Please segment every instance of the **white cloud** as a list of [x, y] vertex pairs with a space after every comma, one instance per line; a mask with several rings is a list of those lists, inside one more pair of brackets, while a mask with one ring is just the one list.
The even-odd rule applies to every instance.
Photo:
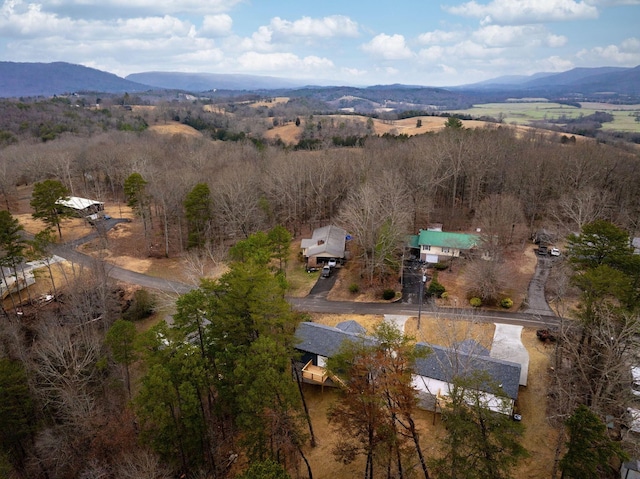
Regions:
[[316, 56], [309, 56], [301, 58], [294, 54], [285, 52], [279, 53], [269, 53], [247, 52], [238, 57], [237, 62], [240, 67], [245, 71], [289, 73], [293, 71], [307, 74], [316, 72], [321, 73], [327, 70], [334, 68], [333, 62], [325, 58], [321, 58]]
[[493, 0], [485, 5], [478, 3], [472, 0], [459, 6], [443, 7], [448, 12], [457, 15], [480, 18], [483, 24], [495, 23], [502, 24], [527, 24], [547, 22], [597, 18], [598, 14], [597, 8], [582, 1], [566, 0]]
[[488, 47], [534, 47], [544, 45], [551, 47], [558, 47], [564, 45], [567, 41], [566, 37], [552, 34], [548, 32], [546, 28], [540, 25], [518, 25], [512, 26], [490, 25], [485, 25], [472, 34], [472, 39]]
[[272, 32], [267, 26], [260, 26], [256, 32], [254, 32], [250, 38], [246, 38], [240, 39], [230, 38], [227, 43], [229, 50], [252, 51], [269, 52], [273, 50], [273, 46], [271, 42], [272, 38]]
[[402, 60], [410, 58], [414, 55], [413, 54], [406, 44], [404, 36], [399, 34], [389, 35], [383, 33], [374, 37], [370, 42], [363, 44], [361, 48], [366, 52], [375, 57], [378, 57], [387, 60]]
[[217, 15], [205, 15], [203, 19], [202, 26], [198, 33], [206, 36], [215, 37], [227, 36], [232, 32], [233, 19], [228, 14], [219, 14]]
[[609, 7], [607, 6], [628, 5], [640, 5], [640, 0], [585, 0], [585, 3], [591, 5]]
[[340, 15], [334, 15], [318, 19], [305, 16], [298, 20], [292, 21], [285, 20], [278, 17], [273, 18], [270, 23], [270, 27], [274, 32], [286, 37], [294, 36], [297, 37], [317, 37], [321, 38], [342, 37], [356, 37], [359, 33], [359, 28], [357, 23], [353, 21], [348, 17]]
[[446, 53], [445, 48], [436, 45], [420, 50], [418, 54], [419, 58], [427, 62], [431, 63], [436, 62], [440, 60], [445, 57]]
[[342, 72], [351, 77], [361, 77], [369, 73], [365, 70], [363, 70], [355, 68], [346, 68], [346, 67], [341, 69], [341, 73]]
[[587, 62], [591, 65], [595, 65], [602, 66], [614, 64], [624, 66], [637, 66], [640, 62], [640, 39], [636, 38], [630, 38], [625, 40], [619, 45], [609, 45], [602, 47], [596, 47], [589, 49], [584, 49], [577, 53], [577, 58]]
[[426, 32], [418, 36], [418, 43], [425, 45], [435, 45], [445, 43], [451, 43], [461, 38], [461, 32], [436, 30], [431, 32]]
[[150, 17], [119, 20], [113, 24], [117, 27], [117, 36], [146, 37], [164, 37], [176, 35], [179, 36], [185, 36], [189, 35], [192, 28], [191, 24], [170, 16], [163, 17]]
[[245, 0], [207, 0], [206, 2], [201, 0], [44, 0], [39, 2], [48, 9], [53, 8], [60, 10], [75, 8], [79, 6], [88, 7], [95, 7], [101, 9], [110, 9], [119, 11], [119, 15], [126, 16], [126, 11], [130, 10], [153, 12], [164, 14], [189, 13], [201, 13], [208, 14], [219, 13], [229, 11]]
[[0, 31], [4, 37], [12, 35], [21, 36], [40, 36], [49, 34], [53, 32], [68, 32], [74, 26], [74, 22], [67, 18], [61, 18], [54, 14], [42, 11], [41, 5], [35, 4], [26, 4], [20, 0], [9, 0], [4, 3], [0, 9]]
[[560, 72], [567, 71], [575, 67], [574, 63], [567, 59], [556, 56], [552, 56], [547, 58], [537, 60], [533, 64], [528, 66], [528, 68], [521, 69], [531, 74], [539, 72]]

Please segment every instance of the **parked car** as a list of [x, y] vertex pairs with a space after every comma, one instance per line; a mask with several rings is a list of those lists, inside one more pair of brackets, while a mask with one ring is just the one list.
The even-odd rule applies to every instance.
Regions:
[[553, 256], [560, 256], [560, 250], [556, 247], [554, 247], [550, 249], [550, 255]]
[[537, 251], [538, 255], [542, 256], [546, 256], [548, 253], [548, 247], [543, 245], [540, 245]]
[[336, 267], [337, 263], [337, 260], [334, 258], [329, 259], [329, 260], [327, 265], [331, 268], [332, 268]]
[[331, 268], [328, 266], [324, 266], [322, 270], [322, 277], [326, 278], [330, 277], [331, 273]]

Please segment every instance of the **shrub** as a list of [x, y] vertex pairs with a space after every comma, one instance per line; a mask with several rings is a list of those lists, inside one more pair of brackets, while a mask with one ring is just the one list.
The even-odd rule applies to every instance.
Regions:
[[350, 283], [349, 289], [348, 287], [350, 293], [355, 294], [359, 292], [359, 288], [358, 284], [354, 283], [352, 283], [351, 285]]
[[500, 303], [500, 306], [503, 308], [508, 309], [512, 307], [513, 305], [513, 301], [509, 298], [503, 298]]
[[385, 289], [382, 294], [382, 298], [385, 300], [390, 300], [394, 298], [395, 298], [396, 293], [395, 292], [393, 289]]
[[434, 266], [435, 269], [441, 271], [446, 270], [448, 267], [449, 269], [449, 264], [445, 263], [437, 262]]
[[135, 321], [143, 319], [153, 314], [155, 305], [155, 299], [147, 290], [139, 289], [141, 290], [136, 290], [130, 303], [123, 316], [127, 320]]
[[482, 306], [482, 299], [478, 297], [474, 297], [470, 299], [470, 305], [474, 307], [478, 307]]
[[442, 297], [446, 290], [444, 286], [440, 283], [434, 278], [429, 285], [427, 289], [427, 293], [438, 298]]
[[449, 296], [448, 291], [447, 293], [446, 291], [442, 293], [440, 297], [445, 300], [447, 300]]

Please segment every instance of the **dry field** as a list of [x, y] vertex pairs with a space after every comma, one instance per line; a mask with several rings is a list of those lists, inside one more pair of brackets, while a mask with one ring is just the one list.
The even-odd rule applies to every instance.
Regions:
[[[378, 119], [374, 119], [374, 134], [381, 135], [388, 133], [397, 135], [404, 134], [411, 136], [418, 134], [442, 130], [448, 118], [427, 116], [403, 119], [386, 122]], [[288, 124], [272, 128], [264, 133], [264, 137], [269, 140], [273, 140], [280, 138], [285, 144], [296, 144], [300, 139], [300, 134], [304, 128], [305, 118], [301, 118], [301, 126], [296, 126], [293, 122]], [[360, 121], [364, 124], [368, 118], [363, 116], [353, 115], [321, 115], [322, 118], [341, 120]], [[486, 122], [473, 120], [463, 120], [463, 126], [466, 128], [478, 128], [486, 126]], [[416, 126], [418, 118], [422, 120], [422, 128], [417, 128]]]
[[177, 122], [167, 122], [166, 124], [156, 125], [149, 126], [148, 130], [152, 132], [157, 133], [163, 135], [180, 135], [192, 137], [202, 137], [202, 133], [190, 126]]

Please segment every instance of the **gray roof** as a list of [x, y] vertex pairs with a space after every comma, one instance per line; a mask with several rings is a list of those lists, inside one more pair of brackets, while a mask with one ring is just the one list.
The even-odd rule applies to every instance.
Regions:
[[456, 343], [454, 347], [454, 350], [468, 355], [472, 354], [478, 356], [489, 356], [490, 354], [489, 350], [480, 344], [476, 341], [472, 339], [466, 339]]
[[344, 258], [345, 254], [346, 231], [342, 228], [332, 225], [328, 225], [314, 230], [311, 239], [302, 239], [301, 243], [301, 247], [306, 249], [307, 257], [317, 256], [339, 258]]
[[[513, 400], [517, 399], [518, 394], [521, 366], [519, 364], [493, 358], [482, 354], [483, 348], [471, 339], [457, 344], [464, 345], [456, 350], [434, 345], [419, 343], [415, 347], [427, 349], [430, 353], [416, 360], [415, 373], [422, 376], [447, 382], [451, 382], [455, 376], [465, 376], [476, 370], [486, 371], [494, 382], [502, 388], [503, 393]], [[301, 322], [296, 331], [296, 346], [298, 350], [327, 357], [331, 357], [338, 353], [344, 340], [365, 342], [367, 344], [373, 344], [374, 339], [363, 335], [345, 331], [341, 329], [310, 322]], [[494, 391], [488, 386], [482, 390], [500, 395], [498, 391]], [[474, 354], [464, 352], [465, 348]], [[471, 342], [477, 344], [473, 348]]]
[[366, 329], [355, 320], [347, 320], [336, 325], [336, 328], [348, 333], [350, 333], [358, 335], [362, 335], [366, 334]]
[[[463, 377], [475, 371], [486, 371], [493, 381], [501, 387], [503, 392], [512, 399], [517, 400], [521, 366], [518, 364], [477, 354], [468, 354], [459, 349], [453, 353], [451, 349], [431, 344], [418, 343], [416, 347], [426, 349], [431, 352], [424, 357], [417, 359], [415, 372], [419, 375], [451, 383], [456, 376]], [[485, 385], [482, 390], [499, 395], [497, 391], [493, 391], [493, 385]]]
[[298, 325], [296, 332], [296, 349], [325, 357], [330, 357], [338, 353], [344, 340], [357, 341], [371, 341], [371, 339], [366, 340], [363, 336], [332, 327], [310, 322], [303, 322]]

